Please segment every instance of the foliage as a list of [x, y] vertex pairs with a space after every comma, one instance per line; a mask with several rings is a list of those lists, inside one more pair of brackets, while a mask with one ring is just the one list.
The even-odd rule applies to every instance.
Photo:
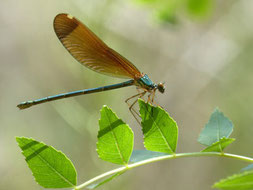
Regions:
[[[21, 137], [16, 138], [19, 146], [37, 182], [42, 186], [46, 188], [62, 188], [71, 187], [77, 190], [85, 187], [92, 189], [105, 184], [113, 179], [130, 170], [136, 167], [155, 162], [168, 159], [176, 159], [182, 157], [213, 156], [228, 157], [247, 162], [253, 163], [253, 158], [246, 157], [233, 154], [225, 153], [224, 148], [236, 139], [229, 138], [233, 129], [233, 124], [222, 112], [217, 109], [213, 112], [208, 122], [200, 134], [198, 141], [207, 147], [200, 152], [184, 153], [176, 153], [178, 134], [178, 127], [175, 121], [169, 115], [166, 111], [159, 107], [155, 107], [139, 99], [140, 113], [143, 134], [144, 136], [144, 143], [146, 150], [133, 150], [133, 142], [134, 136], [131, 128], [120, 119], [116, 115], [110, 108], [104, 106], [101, 111], [101, 117], [99, 121], [99, 127], [97, 147], [97, 153], [101, 159], [115, 164], [124, 165], [100, 175], [76, 187], [76, 172], [74, 167], [70, 160], [62, 153], [47, 145], [29, 138]], [[215, 184], [213, 187], [223, 189], [253, 189], [253, 175], [252, 164], [247, 167], [243, 169], [240, 173], [227, 178]]]
[[48, 146], [41, 142], [36, 141], [30, 138], [21, 137], [17, 137], [16, 140], [18, 144], [21, 149], [26, 161], [34, 176], [36, 181], [42, 186], [46, 188], [59, 188], [74, 187], [76, 184], [76, 171], [72, 163], [62, 152], [58, 151], [52, 147]]
[[159, 107], [154, 107], [145, 103], [146, 102], [140, 101], [139, 100], [140, 112], [142, 120], [142, 129], [144, 137], [144, 144], [146, 149], [151, 151], [162, 152], [166, 153], [171, 154], [175, 153], [177, 144], [178, 130], [178, 128], [176, 122], [170, 117], [168, 113], [163, 110]]
[[101, 111], [101, 118], [99, 121], [100, 130], [99, 130], [98, 134], [97, 151], [100, 158], [106, 161], [117, 164], [123, 165], [127, 165], [133, 150], [134, 135], [130, 127], [117, 117], [115, 113], [113, 113], [111, 109], [106, 106], [104, 106]]
[[222, 112], [220, 112], [217, 107], [214, 112], [212, 114], [209, 121], [208, 122], [200, 134], [198, 140], [198, 142], [208, 147], [201, 151], [205, 152], [222, 152], [224, 148], [234, 141], [235, 139], [228, 138], [231, 134], [233, 130], [233, 124], [228, 118], [224, 116]]
[[233, 130], [233, 125], [231, 121], [222, 114], [224, 113], [221, 112], [216, 108], [214, 112], [212, 114], [209, 121], [208, 122], [201, 133], [200, 134], [198, 140], [198, 142], [204, 145], [209, 146], [218, 141], [222, 138], [224, 137], [227, 138], [229, 137]]
[[221, 189], [230, 190], [244, 190], [253, 189], [253, 170], [250, 171], [246, 171], [238, 174], [232, 175], [234, 176], [229, 177], [226, 179], [222, 180], [213, 186]]

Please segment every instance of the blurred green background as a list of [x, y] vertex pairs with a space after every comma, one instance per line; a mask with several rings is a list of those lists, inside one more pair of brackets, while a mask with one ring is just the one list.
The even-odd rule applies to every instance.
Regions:
[[[32, 137], [64, 152], [73, 162], [77, 170], [79, 184], [116, 166], [98, 159], [96, 152], [96, 139], [98, 127], [99, 111], [104, 103], [110, 107], [133, 128], [135, 135], [135, 149], [143, 149], [141, 129], [128, 111], [128, 106], [124, 103], [125, 99], [136, 93], [136, 89], [132, 87], [58, 101], [36, 106], [26, 110], [21, 111], [15, 106], [20, 102], [65, 92], [116, 83], [122, 80], [101, 75], [87, 69], [73, 59], [61, 44], [54, 33], [52, 24], [55, 16], [59, 13], [69, 13], [83, 22], [110, 46], [134, 63], [142, 72], [147, 73], [154, 82], [165, 82], [166, 90], [164, 94], [157, 93], [156, 98], [159, 104], [177, 121], [179, 128], [178, 152], [189, 152], [201, 150], [202, 146], [197, 143], [197, 136], [217, 105], [233, 122], [236, 127], [232, 136], [237, 139], [226, 151], [253, 157], [252, 146], [253, 100], [252, 96], [253, 72], [253, 0], [225, 1], [197, 0], [138, 0], [134, 1], [112, 0], [54, 0], [28, 0], [22, 1], [2, 0], [0, 8], [0, 21], [1, 25], [0, 46], [1, 67], [0, 72], [0, 177], [0, 189], [42, 189], [34, 180], [15, 141], [15, 136]], [[190, 190], [203, 189], [211, 189], [211, 185], [218, 180], [239, 171], [245, 164], [238, 161], [221, 158], [205, 158], [201, 157], [164, 161], [135, 169], [105, 185], [100, 189], [186, 189]]]

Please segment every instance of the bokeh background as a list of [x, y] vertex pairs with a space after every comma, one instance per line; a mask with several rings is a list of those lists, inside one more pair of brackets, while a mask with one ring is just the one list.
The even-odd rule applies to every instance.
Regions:
[[[135, 135], [135, 149], [143, 149], [141, 129], [131, 115], [124, 100], [137, 92], [135, 88], [131, 87], [39, 105], [23, 111], [18, 110], [16, 106], [19, 102], [70, 91], [116, 83], [122, 80], [98, 74], [87, 69], [73, 59], [61, 44], [54, 33], [52, 24], [55, 16], [59, 13], [69, 13], [78, 18], [110, 46], [134, 63], [142, 72], [147, 73], [154, 82], [165, 82], [166, 90], [164, 94], [156, 93], [157, 102], [177, 121], [179, 128], [178, 152], [188, 152], [199, 151], [203, 148], [197, 141], [198, 135], [215, 107], [219, 107], [233, 122], [235, 126], [232, 136], [237, 139], [226, 151], [247, 156], [253, 156], [252, 148], [253, 120], [252, 110], [253, 106], [253, 62], [253, 0], [216, 1], [212, 0], [183, 0], [179, 1], [153, 0], [126, 1], [120, 0], [53, 0], [17, 0], [0, 0], [0, 56], [1, 60], [0, 67], [0, 189], [42, 189], [34, 180], [15, 141], [15, 136], [32, 137], [64, 152], [73, 162], [77, 170], [79, 184], [117, 166], [101, 160], [96, 155], [96, 139], [98, 128], [99, 111], [104, 104], [112, 108], [120, 117], [132, 127]], [[190, 190], [203, 189], [211, 189], [211, 185], [218, 180], [239, 171], [246, 164], [238, 161], [222, 158], [202, 158], [170, 160], [144, 166], [131, 171], [105, 185], [100, 189], [186, 189]]]

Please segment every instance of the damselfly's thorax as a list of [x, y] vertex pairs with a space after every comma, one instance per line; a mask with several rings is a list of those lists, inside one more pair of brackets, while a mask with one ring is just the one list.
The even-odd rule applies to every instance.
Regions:
[[159, 92], [164, 93], [165, 89], [165, 87], [163, 83], [159, 83], [157, 84], [153, 83], [149, 77], [148, 78], [148, 74], [147, 76], [146, 74], [141, 77], [142, 78], [137, 79], [137, 83], [136, 85], [148, 91], [149, 92], [150, 92], [154, 91], [158, 89]]

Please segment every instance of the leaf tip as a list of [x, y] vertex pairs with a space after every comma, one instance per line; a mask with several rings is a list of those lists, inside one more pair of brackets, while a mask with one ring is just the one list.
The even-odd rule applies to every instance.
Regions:
[[217, 112], [215, 111], [220, 112], [221, 112], [218, 106], [216, 108], [215, 106], [214, 112]]
[[19, 141], [21, 137], [17, 136], [15, 136], [16, 143], [17, 142]]
[[138, 102], [140, 103], [144, 102], [144, 100], [140, 98], [138, 98]]
[[109, 108], [107, 105], [103, 105], [100, 111], [101, 112], [106, 109], [110, 109]]

